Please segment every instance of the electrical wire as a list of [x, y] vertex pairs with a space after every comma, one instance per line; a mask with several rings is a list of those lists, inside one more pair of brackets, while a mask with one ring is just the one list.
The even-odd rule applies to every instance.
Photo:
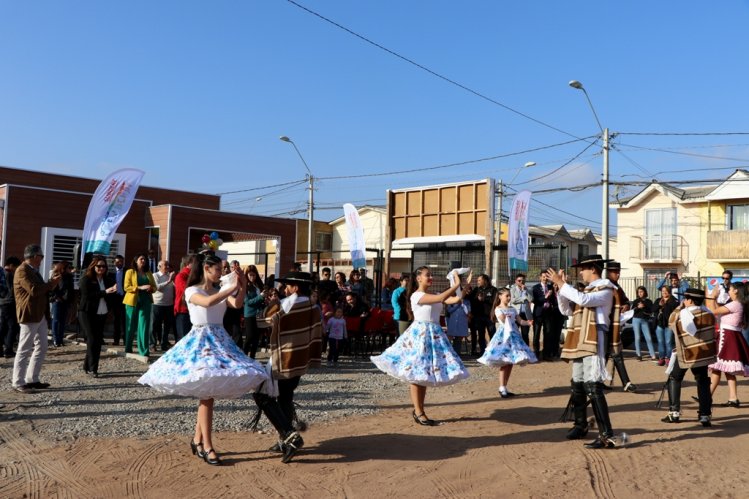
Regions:
[[522, 182], [514, 184], [517, 186], [522, 185], [534, 182], [541, 179], [551, 176], [577, 159], [591, 147], [597, 143], [595, 142], [590, 142], [585, 148], [572, 158], [555, 169], [541, 176]]
[[666, 149], [647, 147], [630, 144], [620, 144], [620, 145], [640, 150], [645, 150], [685, 156], [730, 161], [736, 161], [749, 162], [749, 158], [736, 158], [720, 156], [706, 155], [702, 154], [677, 151]]
[[435, 71], [382, 45], [377, 43], [370, 39], [300, 4], [293, 0], [286, 0], [291, 4], [303, 10], [369, 44], [438, 78], [465, 91], [535, 123], [563, 134], [575, 138], [580, 138], [575, 135], [528, 115], [466, 86]]
[[309, 180], [303, 179], [301, 180], [293, 181], [265, 186], [259, 187], [250, 188], [239, 190], [216, 193], [217, 196], [233, 194], [247, 192], [255, 191], [284, 186], [306, 182]]

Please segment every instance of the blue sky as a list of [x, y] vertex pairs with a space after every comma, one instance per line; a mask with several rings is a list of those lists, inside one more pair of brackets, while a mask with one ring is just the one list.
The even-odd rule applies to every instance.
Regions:
[[[535, 160], [537, 166], [519, 172], [514, 187], [537, 191], [600, 181], [600, 147], [582, 142], [491, 160], [409, 174], [325, 180], [329, 177], [372, 174], [438, 166], [509, 154], [595, 135], [599, 130], [583, 94], [567, 86], [570, 79], [583, 81], [603, 125], [616, 132], [747, 132], [747, 1], [675, 2], [336, 1], [299, 0], [302, 5], [395, 52], [486, 97], [560, 130], [544, 126], [447, 82], [364, 41], [285, 0], [211, 1], [1, 1], [0, 9], [0, 165], [99, 178], [119, 167], [134, 167], [147, 171], [143, 184], [213, 193], [259, 188], [303, 179], [306, 171], [291, 145], [277, 140], [282, 134], [293, 138], [319, 182], [315, 193], [319, 219], [336, 219], [341, 203], [384, 204], [386, 189], [494, 177], [509, 181], [524, 163]], [[687, 136], [618, 135], [611, 156], [611, 180], [668, 180], [725, 178], [735, 168], [749, 166], [749, 135]], [[531, 212], [532, 222], [600, 229], [601, 194], [599, 188], [578, 192], [537, 193]], [[226, 210], [275, 215], [304, 209], [307, 194], [303, 184], [224, 195]], [[529, 183], [577, 157], [555, 175]], [[641, 186], [621, 187], [620, 196], [637, 192]]]

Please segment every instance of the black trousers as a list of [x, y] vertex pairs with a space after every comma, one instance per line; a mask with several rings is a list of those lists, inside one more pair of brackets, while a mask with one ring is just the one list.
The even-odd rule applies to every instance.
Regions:
[[114, 344], [119, 344], [120, 341], [124, 336], [126, 330], [125, 319], [126, 321], [125, 306], [123, 302], [123, 296], [115, 294], [113, 299], [108, 303], [111, 304], [114, 326], [113, 339]]
[[[486, 347], [486, 333], [488, 333], [490, 337], [494, 335], [495, 328], [489, 317], [480, 316], [478, 317], [474, 317], [470, 324], [471, 344], [472, 354], [483, 353]], [[479, 351], [475, 351], [478, 344]]]
[[152, 341], [156, 344], [160, 344], [163, 350], [169, 349], [169, 334], [174, 332], [175, 328], [174, 308], [173, 305], [154, 305], [152, 309], [153, 322], [152, 323]]
[[278, 402], [283, 412], [289, 421], [294, 421], [296, 416], [293, 400], [294, 392], [299, 384], [301, 376], [298, 376], [293, 378], [278, 380], [278, 385], [279, 391]]
[[241, 326], [242, 310], [228, 307], [225, 313], [223, 321], [224, 328], [238, 346], [242, 347], [242, 331]]
[[[710, 390], [710, 380], [707, 365], [700, 367], [694, 367], [690, 369], [696, 381], [699, 404], [699, 415], [711, 416], [712, 397]], [[673, 412], [680, 412], [680, 401], [681, 385], [687, 369], [679, 366], [675, 364], [669, 376], [669, 410]]]
[[104, 338], [104, 327], [107, 315], [105, 314], [94, 314], [83, 312], [79, 314], [79, 321], [86, 338], [87, 346], [83, 369], [86, 371], [98, 372], [101, 349]]
[[244, 316], [245, 336], [243, 348], [244, 353], [253, 359], [256, 357], [259, 341], [259, 336], [260, 332], [258, 326], [256, 316]]
[[20, 329], [17, 320], [15, 301], [14, 303], [0, 305], [0, 340], [1, 338], [4, 346], [4, 354], [10, 354], [13, 350], [13, 344], [17, 341]]

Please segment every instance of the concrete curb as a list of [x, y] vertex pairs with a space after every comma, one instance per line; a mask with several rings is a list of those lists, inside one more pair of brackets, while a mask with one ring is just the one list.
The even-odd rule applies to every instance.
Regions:
[[135, 360], [142, 363], [147, 364], [149, 363], [149, 357], [138, 355], [140, 354], [129, 353], [125, 353], [124, 351], [113, 348], [108, 348], [105, 353], [113, 354], [122, 357]]

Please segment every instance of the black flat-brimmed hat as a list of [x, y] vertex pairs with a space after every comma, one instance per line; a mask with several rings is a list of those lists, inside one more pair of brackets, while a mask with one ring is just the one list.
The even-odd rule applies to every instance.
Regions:
[[697, 288], [688, 288], [683, 294], [684, 297], [688, 297], [705, 298], [706, 296], [705, 291], [701, 289]]
[[611, 260], [605, 266], [606, 270], [611, 270], [620, 271], [622, 270], [621, 263], [613, 260]]
[[581, 258], [576, 264], [571, 266], [575, 268], [583, 266], [594, 265], [598, 267], [603, 268], [605, 264], [612, 261], [611, 259], [604, 259], [601, 255], [597, 254], [592, 254]]
[[285, 284], [314, 284], [310, 273], [306, 272], [296, 271], [292, 271], [281, 277], [276, 279], [276, 281]]

